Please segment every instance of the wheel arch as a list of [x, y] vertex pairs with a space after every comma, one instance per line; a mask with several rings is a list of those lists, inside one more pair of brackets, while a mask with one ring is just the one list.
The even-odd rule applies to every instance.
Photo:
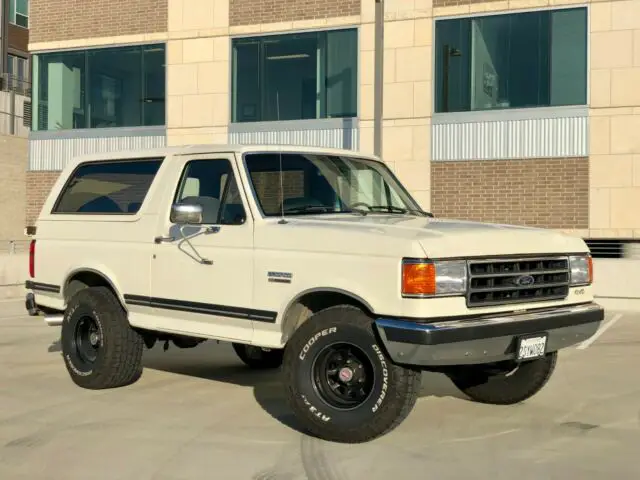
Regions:
[[351, 305], [359, 308], [374, 318], [374, 310], [370, 303], [357, 294], [343, 289], [332, 287], [316, 287], [300, 292], [287, 303], [283, 311], [282, 320], [282, 343], [284, 344], [290, 337], [292, 333], [312, 315], [327, 308], [338, 305]]
[[72, 295], [85, 288], [100, 286], [104, 286], [111, 290], [118, 300], [124, 310], [127, 311], [126, 304], [122, 295], [114, 282], [110, 277], [97, 269], [89, 267], [81, 267], [72, 271], [68, 274], [62, 287], [62, 294], [65, 306], [68, 302]]

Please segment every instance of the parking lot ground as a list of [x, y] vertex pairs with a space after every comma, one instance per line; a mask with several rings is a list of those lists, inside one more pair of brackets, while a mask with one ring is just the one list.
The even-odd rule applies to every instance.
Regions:
[[0, 302], [0, 480], [65, 480], [170, 479], [263, 480], [458, 479], [462, 478], [487, 479], [640, 479], [640, 315], [609, 313], [600, 334], [593, 342], [562, 351], [554, 377], [538, 395], [521, 405], [504, 407], [475, 404], [465, 398], [441, 375], [425, 374], [421, 398], [409, 418], [391, 434], [367, 444], [345, 445], [323, 442], [300, 434], [283, 400], [281, 379], [277, 373], [249, 371], [237, 360], [229, 345], [208, 342], [192, 350], [162, 349], [162, 344], [145, 353], [145, 371], [140, 381], [129, 387], [106, 391], [86, 391], [73, 385], [61, 360], [57, 328], [46, 327], [41, 320], [24, 315], [23, 302]]

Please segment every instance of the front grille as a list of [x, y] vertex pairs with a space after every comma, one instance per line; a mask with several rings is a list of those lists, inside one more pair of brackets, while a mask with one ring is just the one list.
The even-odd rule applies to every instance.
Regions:
[[544, 301], [562, 299], [568, 295], [570, 279], [569, 261], [567, 257], [550, 257], [546, 258], [533, 258], [474, 260], [469, 261], [468, 265], [469, 273], [469, 289], [467, 295], [467, 306], [472, 307], [491, 306], [516, 303]]

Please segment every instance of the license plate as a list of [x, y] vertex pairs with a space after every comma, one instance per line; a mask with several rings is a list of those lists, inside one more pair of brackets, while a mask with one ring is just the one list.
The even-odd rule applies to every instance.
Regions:
[[547, 337], [546, 333], [533, 336], [523, 337], [519, 337], [517, 344], [517, 360], [528, 360], [543, 357], [546, 351]]

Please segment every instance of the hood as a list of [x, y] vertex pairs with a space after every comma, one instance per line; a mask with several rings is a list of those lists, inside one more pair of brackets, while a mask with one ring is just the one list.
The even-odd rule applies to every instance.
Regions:
[[288, 217], [287, 220], [300, 226], [304, 226], [335, 230], [353, 229], [360, 232], [417, 241], [429, 258], [464, 257], [495, 255], [578, 253], [590, 251], [581, 238], [571, 236], [547, 229], [528, 227], [436, 218], [380, 214], [376, 213], [364, 216], [354, 215], [316, 215]]

